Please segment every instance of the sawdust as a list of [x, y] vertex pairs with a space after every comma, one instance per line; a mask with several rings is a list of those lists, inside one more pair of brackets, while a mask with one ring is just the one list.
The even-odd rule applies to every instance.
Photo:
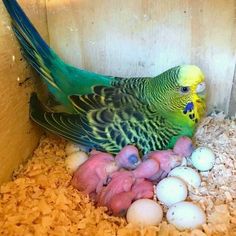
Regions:
[[25, 165], [21, 165], [13, 177], [13, 181], [3, 184], [0, 188], [0, 234], [9, 236], [14, 235], [20, 236], [41, 235], [98, 235], [139, 236], [143, 235], [178, 236], [201, 236], [236, 235], [236, 124], [235, 120], [226, 119], [221, 115], [213, 117], [208, 117], [204, 119], [195, 136], [196, 142], [196, 146], [206, 146], [211, 148], [214, 152], [216, 156], [216, 163], [213, 169], [209, 172], [201, 173], [202, 183], [198, 189], [190, 189], [189, 196], [189, 200], [196, 202], [205, 210], [207, 217], [207, 223], [197, 230], [180, 232], [173, 226], [168, 224], [165, 220], [157, 227], [151, 226], [152, 227], [139, 228], [127, 223], [124, 218], [113, 217], [106, 214], [106, 208], [102, 207], [96, 208], [90, 200], [70, 185], [71, 176], [65, 166], [65, 149], [66, 141], [50, 136], [43, 136], [38, 147], [35, 151], [33, 156]]

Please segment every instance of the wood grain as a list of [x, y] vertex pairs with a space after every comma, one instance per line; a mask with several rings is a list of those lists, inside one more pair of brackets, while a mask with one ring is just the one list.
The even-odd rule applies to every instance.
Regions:
[[[30, 122], [29, 118], [28, 103], [30, 94], [32, 90], [40, 85], [35, 79], [36, 75], [22, 58], [19, 46], [11, 29], [9, 17], [1, 0], [0, 5], [0, 60], [1, 64], [0, 69], [0, 97], [0, 135], [0, 183], [9, 179], [13, 171], [20, 163], [31, 155], [33, 150], [37, 144], [41, 133], [37, 127]], [[46, 40], [47, 36], [45, 2], [44, 0], [31, 0], [23, 1], [19, 1], [19, 2]], [[23, 82], [26, 78], [31, 78], [24, 83]]]
[[173, 66], [180, 64], [195, 64], [201, 67], [205, 73], [208, 86], [208, 108], [210, 112], [215, 108], [228, 112], [236, 57], [235, 23], [236, 15], [235, 10], [236, 0], [174, 0], [100, 0], [87, 1], [83, 0], [47, 0], [48, 25], [51, 45], [60, 56], [71, 64], [100, 73], [119, 76], [151, 76], [156, 75]]

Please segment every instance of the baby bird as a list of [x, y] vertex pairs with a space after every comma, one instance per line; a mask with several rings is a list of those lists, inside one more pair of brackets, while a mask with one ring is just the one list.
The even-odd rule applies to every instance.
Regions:
[[183, 136], [178, 139], [173, 149], [174, 150], [161, 150], [155, 151], [148, 153], [145, 157], [145, 159], [152, 159], [158, 162], [160, 166], [160, 171], [150, 178], [147, 178], [155, 181], [159, 181], [165, 177], [167, 176], [171, 169], [172, 169], [180, 165], [181, 165], [183, 158], [186, 157], [190, 156], [193, 150], [192, 140], [190, 138]]
[[85, 192], [83, 193], [89, 194], [95, 191], [99, 191], [106, 182], [107, 180], [107, 176], [118, 169], [118, 167], [114, 161], [114, 157], [110, 154], [101, 152], [97, 152], [92, 154], [86, 162], [85, 162], [76, 170], [72, 179], [72, 185], [79, 190]]
[[88, 160], [81, 165], [76, 171], [72, 179], [72, 185], [79, 190], [87, 194], [96, 193], [100, 192], [102, 187], [107, 184], [110, 175], [115, 171], [121, 168], [133, 169], [137, 167], [141, 161], [138, 152], [137, 148], [129, 144], [120, 151], [115, 158], [110, 154], [96, 151], [92, 151], [90, 156]]
[[137, 179], [133, 185], [130, 191], [126, 192], [122, 192], [117, 194], [113, 196], [107, 206], [112, 211], [113, 215], [120, 216], [124, 216], [129, 208], [133, 201], [144, 198], [149, 198], [149, 199], [153, 198], [154, 193], [153, 189], [153, 185], [150, 181], [143, 179]]
[[188, 137], [185, 136], [181, 137], [177, 140], [177, 141], [173, 149], [173, 152], [177, 154], [178, 155], [185, 157], [189, 157], [192, 153], [194, 149], [193, 146], [192, 140]]
[[127, 145], [116, 155], [115, 160], [117, 164], [120, 168], [122, 168], [130, 170], [136, 169], [136, 168], [141, 162], [141, 161], [138, 150], [135, 146], [131, 145]]
[[119, 171], [117, 171], [112, 174], [111, 175], [111, 179], [108, 185], [102, 188], [102, 190], [98, 193], [97, 198], [97, 202], [99, 206], [107, 206], [109, 209], [110, 202], [113, 197], [118, 194], [131, 191], [131, 189], [135, 181], [135, 178], [132, 172], [131, 171], [121, 170]]
[[160, 169], [160, 166], [159, 162], [154, 159], [146, 159], [134, 170], [132, 172], [135, 178], [146, 178], [146, 179], [150, 178], [156, 174]]
[[132, 203], [133, 200], [135, 196], [135, 193], [131, 191], [127, 191], [129, 192], [122, 192], [117, 194], [112, 197], [109, 203], [109, 207], [108, 208], [112, 213], [113, 215], [118, 216], [125, 216], [128, 209]]
[[134, 200], [143, 199], [143, 198], [148, 199], [152, 199], [154, 194], [153, 184], [152, 182], [145, 179], [139, 178], [141, 179], [136, 179], [136, 180], [133, 186], [132, 187], [132, 191], [134, 194]]

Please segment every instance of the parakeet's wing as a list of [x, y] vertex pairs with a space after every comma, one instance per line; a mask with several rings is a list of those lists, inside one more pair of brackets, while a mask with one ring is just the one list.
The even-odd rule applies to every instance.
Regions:
[[112, 153], [117, 153], [123, 147], [128, 144], [134, 143], [145, 153], [150, 150], [162, 149], [166, 147], [170, 138], [179, 132], [178, 128], [173, 129], [163, 117], [159, 116], [149, 108], [148, 104], [132, 95], [127, 93], [123, 93], [119, 88], [109, 88], [97, 86], [92, 94], [77, 96], [71, 96], [72, 101], [77, 110], [78, 114], [55, 113], [45, 112], [41, 109], [36, 97], [32, 95], [31, 102], [31, 117], [34, 121], [43, 126], [47, 129], [68, 139], [85, 146], [99, 150], [105, 150]]

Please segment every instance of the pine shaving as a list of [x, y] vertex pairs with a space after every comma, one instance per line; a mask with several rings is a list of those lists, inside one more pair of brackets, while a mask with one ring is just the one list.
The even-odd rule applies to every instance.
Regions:
[[13, 180], [0, 186], [0, 235], [5, 235], [30, 236], [55, 235], [66, 236], [75, 235], [90, 236], [95, 235], [100, 236], [111, 236], [115, 235], [122, 236], [139, 236], [143, 235], [152, 236], [158, 235], [163, 236], [218, 236], [222, 235], [227, 236], [236, 235], [236, 124], [235, 120], [226, 118], [221, 114], [205, 118], [201, 124], [195, 136], [196, 146], [206, 146], [212, 149], [216, 156], [216, 163], [214, 167], [211, 171], [201, 173], [202, 183], [199, 189], [191, 188], [189, 194], [189, 200], [197, 203], [205, 210], [207, 217], [207, 223], [200, 229], [179, 232], [173, 225], [168, 224], [164, 218], [160, 225], [141, 228], [127, 223], [125, 218], [116, 217], [106, 214], [106, 207], [100, 207], [96, 208], [89, 198], [75, 189], [70, 185], [71, 175], [67, 170], [65, 166], [65, 160], [66, 156], [65, 151], [66, 141], [52, 136], [43, 136], [38, 147], [35, 151], [33, 157], [26, 163], [20, 166], [13, 176]]

